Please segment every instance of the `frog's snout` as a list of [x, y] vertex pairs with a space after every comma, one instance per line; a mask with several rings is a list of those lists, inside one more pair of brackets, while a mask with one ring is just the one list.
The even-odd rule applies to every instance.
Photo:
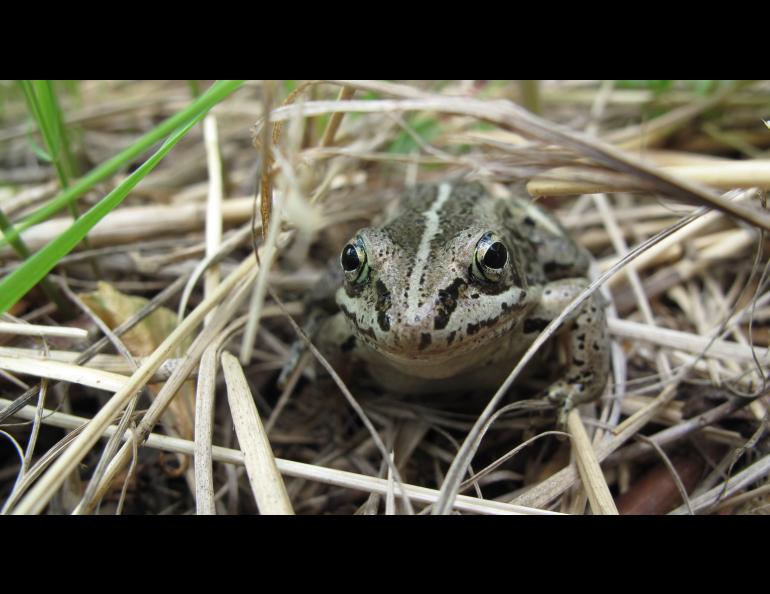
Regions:
[[404, 323], [399, 328], [394, 330], [393, 343], [402, 350], [411, 353], [418, 352], [428, 347], [432, 342], [432, 333], [420, 324], [412, 324]]
[[434, 330], [436, 314], [435, 308], [427, 307], [421, 310], [405, 316], [399, 322], [391, 327], [388, 339], [389, 345], [394, 352], [398, 351], [404, 354], [418, 356], [432, 350], [431, 346], [435, 343], [436, 334]]

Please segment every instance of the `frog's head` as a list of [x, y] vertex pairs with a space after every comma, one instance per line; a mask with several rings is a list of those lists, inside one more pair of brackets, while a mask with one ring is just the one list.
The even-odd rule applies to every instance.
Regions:
[[346, 279], [337, 293], [337, 301], [353, 332], [362, 342], [408, 373], [423, 377], [440, 377], [435, 365], [452, 361], [452, 374], [478, 364], [479, 357], [496, 347], [497, 339], [511, 331], [536, 300], [536, 288], [529, 288], [513, 237], [480, 211], [479, 199], [486, 196], [477, 184], [456, 186], [446, 185], [419, 187], [410, 195], [403, 213], [383, 227], [362, 229], [342, 248], [339, 260]]

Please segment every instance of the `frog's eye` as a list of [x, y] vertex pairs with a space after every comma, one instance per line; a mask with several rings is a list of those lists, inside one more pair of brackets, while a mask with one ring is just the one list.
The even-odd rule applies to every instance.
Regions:
[[508, 260], [508, 253], [507, 249], [498, 236], [492, 232], [488, 232], [481, 237], [476, 246], [472, 268], [472, 272], [475, 277], [481, 281], [496, 282], [500, 280], [504, 268]]
[[369, 268], [366, 253], [363, 242], [360, 237], [356, 237], [353, 241], [345, 246], [342, 250], [340, 257], [340, 263], [345, 274], [346, 279], [353, 284], [363, 283], [368, 277]]

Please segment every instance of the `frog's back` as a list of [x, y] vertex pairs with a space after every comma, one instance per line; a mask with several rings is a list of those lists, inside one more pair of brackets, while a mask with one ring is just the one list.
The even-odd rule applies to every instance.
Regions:
[[[561, 224], [547, 211], [536, 204], [521, 186], [512, 188], [509, 196], [501, 197], [492, 196], [480, 182], [455, 182], [452, 186], [452, 196], [441, 207], [438, 229], [431, 243], [435, 246], [441, 245], [470, 225], [481, 225], [498, 230], [515, 249], [530, 284], [540, 284], [544, 282], [587, 275], [590, 259], [588, 253], [573, 240]], [[383, 228], [393, 243], [410, 253], [416, 252], [421, 235], [414, 230], [425, 228], [427, 211], [437, 202], [438, 185], [417, 185], [406, 192], [400, 201], [395, 215], [390, 217]]]

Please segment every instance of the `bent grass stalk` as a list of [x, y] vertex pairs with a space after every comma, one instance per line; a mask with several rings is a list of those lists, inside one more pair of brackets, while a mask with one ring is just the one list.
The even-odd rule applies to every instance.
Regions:
[[0, 248], [12, 242], [22, 232], [30, 227], [51, 217], [68, 204], [79, 198], [98, 183], [108, 178], [164, 138], [188, 122], [195, 116], [206, 112], [241, 86], [245, 81], [236, 80], [234, 81], [218, 81], [200, 97], [183, 110], [174, 115], [140, 138], [130, 146], [113, 157], [99, 165], [83, 177], [75, 182], [67, 189], [25, 218], [5, 234], [5, 238], [0, 239]]
[[[71, 251], [99, 221], [123, 201], [128, 194], [168, 153], [206, 114], [215, 103], [240, 86], [243, 81], [225, 81], [214, 85], [210, 91], [193, 104], [197, 106], [197, 113], [167, 139], [159, 149], [122, 183], [71, 225], [69, 229], [27, 260], [24, 265], [14, 271], [0, 282], [0, 313], [5, 312], [48, 273], [62, 257]], [[12, 232], [7, 238], [13, 240], [14, 236]]]

